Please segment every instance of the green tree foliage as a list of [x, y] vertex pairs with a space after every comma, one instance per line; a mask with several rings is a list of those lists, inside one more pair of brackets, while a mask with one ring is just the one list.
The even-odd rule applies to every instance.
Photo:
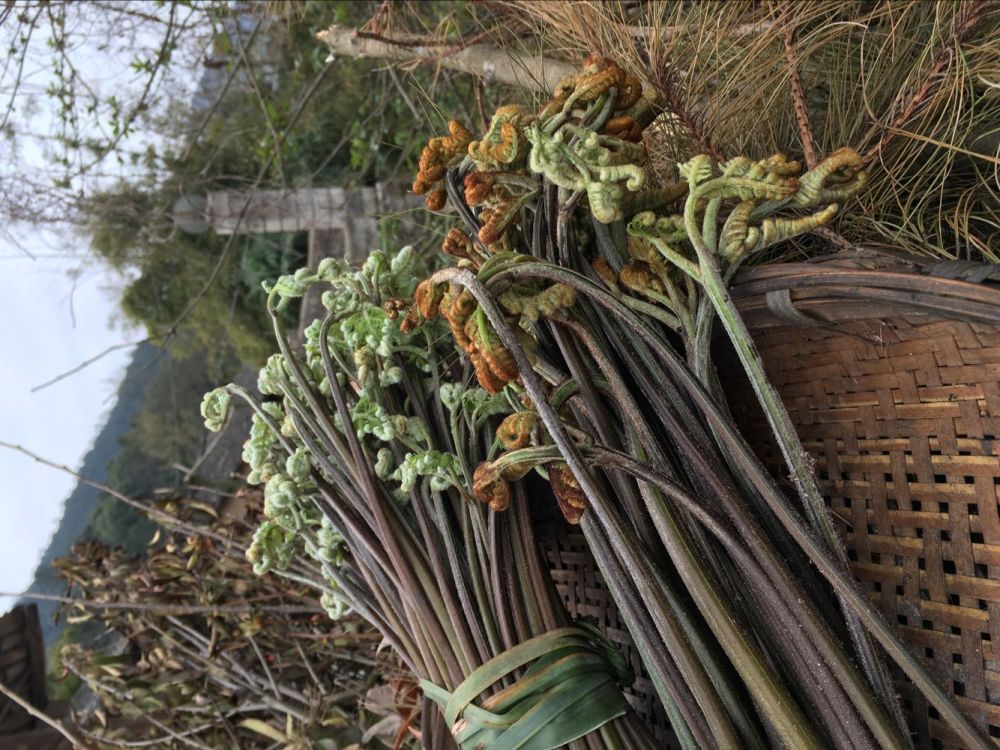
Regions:
[[69, 700], [76, 692], [83, 682], [78, 676], [69, 673], [63, 674], [61, 667], [61, 656], [64, 649], [71, 644], [88, 643], [92, 635], [89, 631], [94, 630], [93, 626], [87, 623], [67, 625], [62, 631], [56, 641], [46, 649], [46, 662], [47, 670], [46, 675], [47, 691], [49, 699], [54, 701]]
[[203, 360], [194, 357], [183, 360], [170, 360], [160, 371], [150, 386], [144, 406], [133, 423], [132, 431], [147, 455], [166, 464], [175, 463], [189, 464], [197, 457], [203, 438], [197, 411], [189, 400], [190, 395], [212, 382], [207, 376], [207, 369]]
[[[168, 330], [194, 302], [214, 272], [224, 248], [224, 240], [211, 234], [193, 236], [177, 233], [165, 245], [152, 247], [142, 254], [137, 267], [140, 276], [127, 288], [122, 300], [122, 308], [128, 318], [147, 327], [151, 335], [158, 336]], [[230, 252], [224, 259], [215, 281], [193, 308], [183, 326], [169, 342], [176, 355], [185, 358], [203, 352], [235, 357], [242, 361], [254, 364], [262, 362], [267, 353], [259, 332], [266, 330], [267, 321], [259, 311], [246, 304], [245, 299], [257, 292], [243, 282], [240, 274], [243, 252]]]
[[89, 199], [84, 206], [94, 251], [109, 265], [135, 276], [121, 302], [127, 318], [144, 325], [153, 337], [172, 330], [174, 323], [185, 314], [183, 344], [174, 335], [168, 343], [186, 357], [201, 349], [225, 349], [244, 363], [261, 364], [267, 349], [261, 334], [268, 326], [260, 310], [260, 282], [277, 276], [304, 261], [304, 239], [279, 236], [229, 239], [212, 234], [188, 235], [175, 229], [170, 215], [178, 198], [218, 190], [244, 190], [376, 180], [386, 175], [390, 167], [407, 169], [406, 152], [393, 145], [387, 131], [405, 132], [415, 145], [421, 137], [404, 118], [401, 102], [371, 96], [374, 65], [368, 61], [338, 61], [335, 67], [325, 67], [325, 54], [313, 34], [333, 22], [363, 22], [372, 9], [367, 3], [303, 3], [285, 22], [263, 19], [251, 46], [251, 33], [238, 23], [216, 41], [217, 52], [228, 57], [226, 72], [234, 78], [214, 107], [163, 126], [174, 134], [164, 155], [165, 176], [121, 183]]
[[86, 211], [91, 237], [91, 246], [95, 252], [117, 270], [122, 270], [138, 260], [135, 255], [142, 247], [141, 239], [147, 230], [147, 220], [153, 209], [152, 196], [137, 185], [122, 183], [116, 191], [100, 193], [87, 200]]

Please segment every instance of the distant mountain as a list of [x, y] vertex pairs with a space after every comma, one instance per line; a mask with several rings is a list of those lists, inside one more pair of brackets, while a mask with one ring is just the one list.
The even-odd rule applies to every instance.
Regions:
[[[105, 424], [98, 434], [78, 470], [81, 476], [100, 483], [106, 482], [108, 465], [119, 450], [119, 438], [130, 428], [133, 418], [142, 406], [147, 385], [161, 365], [163, 352], [151, 344], [145, 343], [137, 346], [123, 378], [115, 404], [108, 413]], [[99, 503], [101, 492], [79, 482], [76, 487], [66, 499], [61, 520], [38, 564], [29, 592], [62, 595], [64, 586], [51, 564], [54, 559], [66, 555], [72, 545], [84, 538], [93, 514]], [[53, 623], [53, 617], [59, 605], [49, 602], [37, 602], [46, 645], [54, 642], [63, 628]]]

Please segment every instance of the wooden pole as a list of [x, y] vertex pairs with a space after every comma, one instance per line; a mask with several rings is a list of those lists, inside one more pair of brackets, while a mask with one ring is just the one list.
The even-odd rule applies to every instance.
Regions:
[[440, 66], [482, 77], [488, 83], [498, 83], [520, 86], [550, 92], [559, 81], [578, 72], [577, 66], [559, 60], [502, 49], [487, 43], [476, 43], [454, 49], [438, 45], [432, 46], [416, 38], [407, 37], [387, 41], [371, 35], [361, 36], [352, 28], [335, 25], [317, 34], [317, 38], [331, 49], [331, 59], [341, 56], [353, 58], [375, 58], [410, 63], [430, 62]]

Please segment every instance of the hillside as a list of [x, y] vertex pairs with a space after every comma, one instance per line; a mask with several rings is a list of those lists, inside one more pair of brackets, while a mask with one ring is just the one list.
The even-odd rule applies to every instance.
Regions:
[[[163, 364], [163, 352], [151, 344], [141, 344], [136, 347], [121, 384], [115, 404], [109, 411], [104, 425], [96, 436], [79, 469], [80, 475], [101, 483], [107, 480], [109, 465], [121, 448], [121, 437], [131, 428], [133, 420], [142, 406], [150, 379]], [[93, 516], [100, 504], [102, 495], [98, 490], [80, 483], [65, 500], [62, 518], [37, 566], [30, 591], [49, 594], [60, 594], [63, 588], [51, 566], [52, 560], [66, 553], [72, 544], [88, 535]], [[52, 624], [57, 606], [48, 602], [38, 602], [46, 644], [54, 642], [62, 627]]]

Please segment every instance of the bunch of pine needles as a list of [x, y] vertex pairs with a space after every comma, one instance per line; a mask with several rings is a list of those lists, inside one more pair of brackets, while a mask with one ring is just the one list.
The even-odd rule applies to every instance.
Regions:
[[1000, 260], [1000, 44], [1000, 6], [985, 0], [930, 2], [922, 0], [766, 2], [689, 3], [685, 2], [549, 2], [541, 1], [492, 4], [501, 20], [484, 19], [508, 48], [539, 44], [548, 56], [574, 61], [595, 50], [614, 59], [658, 92], [664, 113], [646, 134], [656, 173], [666, 174], [699, 152], [721, 159], [741, 154], [757, 158], [784, 151], [812, 166], [817, 155], [847, 145], [862, 154], [871, 180], [856, 210], [831, 227], [840, 235], [813, 245], [812, 253], [861, 244], [944, 259]]

